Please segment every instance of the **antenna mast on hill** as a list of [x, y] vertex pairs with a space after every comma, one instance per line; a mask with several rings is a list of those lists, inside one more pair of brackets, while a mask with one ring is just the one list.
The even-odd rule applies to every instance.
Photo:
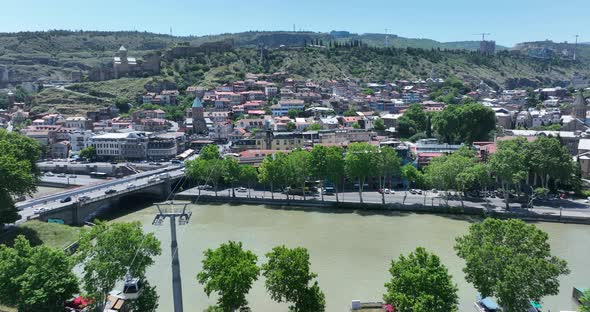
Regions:
[[491, 35], [491, 33], [478, 33], [473, 35], [479, 35], [477, 36], [481, 35], [482, 36], [482, 40], [480, 41], [485, 41], [485, 36], [487, 35]]
[[573, 60], [576, 61], [577, 52], [578, 40], [579, 35], [575, 35], [575, 45], [574, 49]]
[[388, 30], [386, 27], [385, 32], [385, 46], [387, 49], [388, 45]]

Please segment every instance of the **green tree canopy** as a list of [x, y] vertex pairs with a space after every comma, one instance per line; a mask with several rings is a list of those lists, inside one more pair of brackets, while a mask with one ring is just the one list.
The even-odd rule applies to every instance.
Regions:
[[408, 138], [418, 133], [425, 132], [427, 129], [428, 123], [428, 119], [427, 115], [420, 104], [412, 104], [404, 113], [398, 120], [398, 125], [397, 130], [401, 137]]
[[426, 179], [426, 178], [423, 173], [416, 168], [413, 164], [409, 163], [401, 167], [401, 173], [402, 177], [408, 180], [409, 184], [410, 187], [423, 188], [427, 186]]
[[[266, 254], [268, 261], [262, 267], [262, 275], [266, 278], [265, 285], [267, 290], [270, 294], [272, 299], [278, 302], [289, 302], [293, 304], [290, 308], [290, 311], [301, 312], [307, 312], [324, 311], [324, 296], [321, 292], [314, 294], [316, 291], [309, 289], [317, 285], [317, 281], [310, 286], [310, 284], [318, 275], [310, 271], [310, 257], [308, 251], [301, 247], [290, 249], [284, 246], [277, 246], [270, 252]], [[314, 300], [319, 300], [319, 302], [309, 303]], [[308, 309], [313, 306], [313, 310]]]
[[363, 203], [362, 194], [366, 178], [375, 175], [377, 168], [375, 158], [377, 151], [376, 147], [367, 143], [361, 142], [363, 143], [351, 143], [348, 148], [345, 158], [345, 171], [347, 176], [352, 180], [357, 180], [359, 185], [358, 186], [360, 203]]
[[377, 118], [374, 123], [373, 126], [375, 130], [380, 131], [384, 131], [386, 128], [383, 119], [379, 118]]
[[314, 123], [307, 127], [308, 132], [309, 131], [317, 131], [322, 130], [322, 126], [321, 125], [317, 123]]
[[507, 311], [526, 311], [530, 299], [539, 301], [545, 296], [559, 294], [559, 275], [569, 274], [566, 262], [558, 257], [552, 256], [547, 234], [534, 226], [515, 219], [503, 220], [488, 218], [482, 222], [471, 225], [468, 234], [458, 238], [455, 246], [458, 256], [465, 260], [466, 264], [464, 270], [467, 281], [472, 283], [483, 297], [492, 296], [498, 298], [500, 305]]
[[271, 196], [274, 200], [274, 191], [275, 187], [285, 187], [288, 181], [286, 177], [287, 174], [286, 169], [286, 164], [287, 158], [286, 154], [282, 153], [276, 153], [276, 154], [265, 157], [259, 168], [259, 174], [258, 176], [260, 183], [266, 184], [270, 185]]
[[390, 281], [385, 284], [386, 292], [383, 296], [384, 301], [395, 306], [397, 311], [404, 312], [444, 312], [457, 311], [458, 298], [457, 293], [457, 287], [452, 281], [452, 277], [448, 272], [447, 268], [441, 263], [439, 257], [427, 251], [422, 247], [418, 247], [415, 251], [411, 253], [407, 256], [401, 255], [399, 259], [392, 261], [389, 271], [392, 277]]
[[198, 282], [204, 285], [205, 292], [209, 297], [211, 293], [216, 292], [219, 297], [218, 302], [219, 307], [224, 311], [234, 311], [239, 308], [247, 305], [246, 295], [252, 287], [252, 283], [257, 280], [260, 270], [256, 263], [258, 257], [249, 250], [243, 250], [241, 242], [230, 241], [221, 245], [216, 249], [207, 249], [204, 253], [204, 257], [202, 261], [202, 271], [198, 273], [197, 278]]
[[90, 160], [95, 159], [96, 155], [96, 148], [93, 146], [88, 146], [90, 147], [83, 148], [80, 152], [79, 156], [82, 158], [88, 159]]
[[18, 236], [15, 241], [14, 247], [10, 248], [4, 245], [0, 245], [0, 302], [17, 307], [19, 311], [29, 312], [50, 312], [63, 310], [63, 303], [79, 291], [77, 278], [73, 272], [74, 263], [61, 249], [53, 249], [43, 245], [32, 247], [24, 236]]
[[136, 278], [145, 279], [145, 273], [148, 267], [154, 263], [154, 257], [161, 254], [160, 241], [151, 233], [145, 234], [139, 222], [109, 224], [99, 221], [91, 229], [83, 229], [80, 238], [80, 245], [76, 256], [83, 268], [83, 282], [85, 291], [100, 304], [104, 301], [117, 282], [124, 280], [127, 273]]
[[472, 143], [476, 141], [485, 141], [489, 139], [490, 132], [495, 129], [496, 125], [495, 112], [490, 108], [478, 103], [471, 103], [462, 105], [449, 105], [442, 111], [434, 115], [432, 122], [432, 126], [439, 136], [447, 143], [453, 144], [456, 143]]
[[590, 312], [590, 290], [587, 289], [584, 293], [582, 297], [580, 299], [581, 304], [580, 307], [580, 312]]
[[25, 136], [12, 132], [8, 132], [0, 128], [0, 229], [4, 224], [14, 222], [20, 219], [18, 211], [14, 205], [13, 196], [20, 196], [32, 193], [36, 190], [36, 186], [40, 173], [37, 167], [36, 162], [41, 154], [41, 149], [38, 143], [34, 140]]

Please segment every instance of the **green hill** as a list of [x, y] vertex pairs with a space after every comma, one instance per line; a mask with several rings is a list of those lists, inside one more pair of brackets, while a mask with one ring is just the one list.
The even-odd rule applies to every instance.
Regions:
[[[327, 79], [356, 79], [366, 81], [427, 78], [434, 74], [440, 78], [455, 75], [474, 85], [483, 80], [492, 85], [508, 88], [566, 85], [576, 72], [590, 77], [590, 45], [579, 44], [577, 48], [577, 61], [573, 62], [566, 51], [573, 51], [573, 45], [565, 43], [540, 42], [517, 45], [512, 51], [504, 50], [488, 57], [474, 52], [480, 44], [476, 41], [453, 42], [443, 43], [428, 39], [414, 39], [388, 35], [389, 48], [384, 48], [385, 34], [353, 34], [346, 32], [319, 33], [309, 32], [247, 32], [195, 37], [175, 37], [167, 35], [137, 32], [92, 32], [51, 31], [47, 32], [0, 33], [0, 64], [7, 66], [13, 84], [41, 79], [70, 80], [73, 72], [89, 73], [94, 67], [108, 63], [121, 45], [127, 47], [130, 56], [139, 57], [156, 52], [166, 54], [162, 61], [162, 71], [158, 77], [128, 78], [98, 82], [86, 82], [70, 86], [65, 90], [45, 90], [34, 97], [39, 110], [57, 109], [63, 112], [80, 112], [97, 105], [109, 105], [119, 98], [133, 100], [146, 91], [167, 88], [183, 89], [190, 85], [213, 86], [243, 78], [246, 73], [270, 73], [282, 71], [299, 78], [320, 80]], [[198, 46], [221, 41], [231, 42], [232, 48], [221, 51], [208, 49], [171, 57], [165, 52], [174, 47]], [[552, 58], [545, 59], [529, 56], [544, 48], [552, 50]], [[262, 59], [259, 45], [264, 46]]]

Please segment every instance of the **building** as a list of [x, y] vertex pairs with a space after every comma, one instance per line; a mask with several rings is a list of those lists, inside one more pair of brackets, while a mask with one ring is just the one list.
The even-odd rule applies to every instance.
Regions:
[[77, 117], [67, 117], [63, 125], [68, 128], [72, 128], [76, 129], [87, 130], [92, 128], [92, 123], [88, 118], [80, 116], [75, 116]]
[[176, 157], [178, 150], [177, 142], [175, 138], [159, 137], [155, 136], [149, 138], [147, 148], [147, 158], [152, 160], [169, 159]]
[[118, 78], [128, 76], [137, 76], [146, 73], [160, 73], [160, 58], [159, 54], [152, 54], [146, 55], [139, 63], [135, 57], [129, 57], [127, 49], [123, 46], [121, 46], [113, 58], [112, 73], [105, 69], [99, 68], [90, 73], [90, 80], [103, 80], [113, 78], [117, 79]]
[[495, 54], [496, 46], [496, 45], [495, 41], [488, 41], [484, 40], [480, 42], [480, 46], [479, 51], [481, 54]]
[[69, 140], [71, 147], [71, 151], [74, 152], [79, 152], [83, 149], [91, 145], [91, 140], [94, 135], [95, 134], [91, 132], [93, 131], [88, 130], [82, 131], [83, 130], [78, 130], [69, 134]]
[[280, 117], [280, 116], [284, 116], [288, 115], [289, 110], [294, 110], [303, 111], [305, 107], [304, 102], [303, 100], [293, 99], [289, 99], [285, 100], [282, 100], [276, 105], [271, 106], [272, 115]]
[[204, 135], [208, 134], [207, 125], [204, 116], [204, 110], [202, 102], [199, 98], [195, 98], [191, 107], [192, 113], [192, 120], [193, 132], [197, 134]]
[[97, 157], [103, 159], [145, 159], [147, 155], [148, 135], [143, 132], [128, 132], [124, 133], [110, 133], [93, 136], [91, 145], [96, 148]]
[[69, 155], [70, 147], [70, 143], [67, 141], [59, 141], [61, 142], [57, 142], [50, 145], [50, 150], [49, 154], [50, 158], [59, 159], [67, 159]]
[[586, 118], [587, 110], [586, 101], [582, 93], [580, 91], [577, 95], [575, 100], [572, 106], [573, 106], [571, 115], [573, 118], [581, 120], [584, 124], [586, 122]]

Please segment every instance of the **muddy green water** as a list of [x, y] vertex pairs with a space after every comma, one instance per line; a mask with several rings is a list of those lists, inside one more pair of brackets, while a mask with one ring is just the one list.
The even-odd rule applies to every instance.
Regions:
[[[199, 205], [191, 207], [193, 214], [189, 224], [178, 228], [184, 303], [184, 312], [203, 311], [206, 307], [215, 303], [216, 297], [208, 298], [194, 277], [200, 269], [203, 251], [208, 248], [216, 248], [220, 243], [230, 240], [238, 240], [259, 256], [259, 263], [264, 261], [264, 254], [277, 245], [284, 244], [291, 247], [302, 246], [308, 249], [311, 255], [312, 269], [317, 273], [320, 286], [326, 294], [327, 311], [348, 311], [351, 300], [380, 301], [388, 275], [390, 260], [422, 246], [440, 256], [459, 288], [460, 311], [474, 311], [473, 303], [476, 292], [472, 286], [465, 281], [461, 269], [464, 263], [454, 254], [453, 247], [455, 237], [466, 233], [471, 220], [432, 215], [406, 214], [392, 214], [341, 212], [327, 212], [274, 209], [262, 206]], [[537, 223], [538, 227], [549, 233], [553, 253], [567, 260], [572, 274], [561, 278], [560, 295], [544, 298], [544, 311], [576, 310], [576, 306], [571, 299], [572, 286], [590, 287], [590, 226], [547, 223]], [[151, 225], [156, 209], [152, 206], [115, 219], [115, 221], [140, 221], [147, 231], [154, 232], [162, 242], [163, 252], [148, 273], [151, 283], [157, 285], [160, 296], [160, 312], [172, 311], [171, 271], [170, 266], [170, 233], [168, 223], [160, 227]], [[247, 298], [253, 311], [287, 311], [286, 305], [274, 303], [266, 293], [262, 280], [257, 280]]]

